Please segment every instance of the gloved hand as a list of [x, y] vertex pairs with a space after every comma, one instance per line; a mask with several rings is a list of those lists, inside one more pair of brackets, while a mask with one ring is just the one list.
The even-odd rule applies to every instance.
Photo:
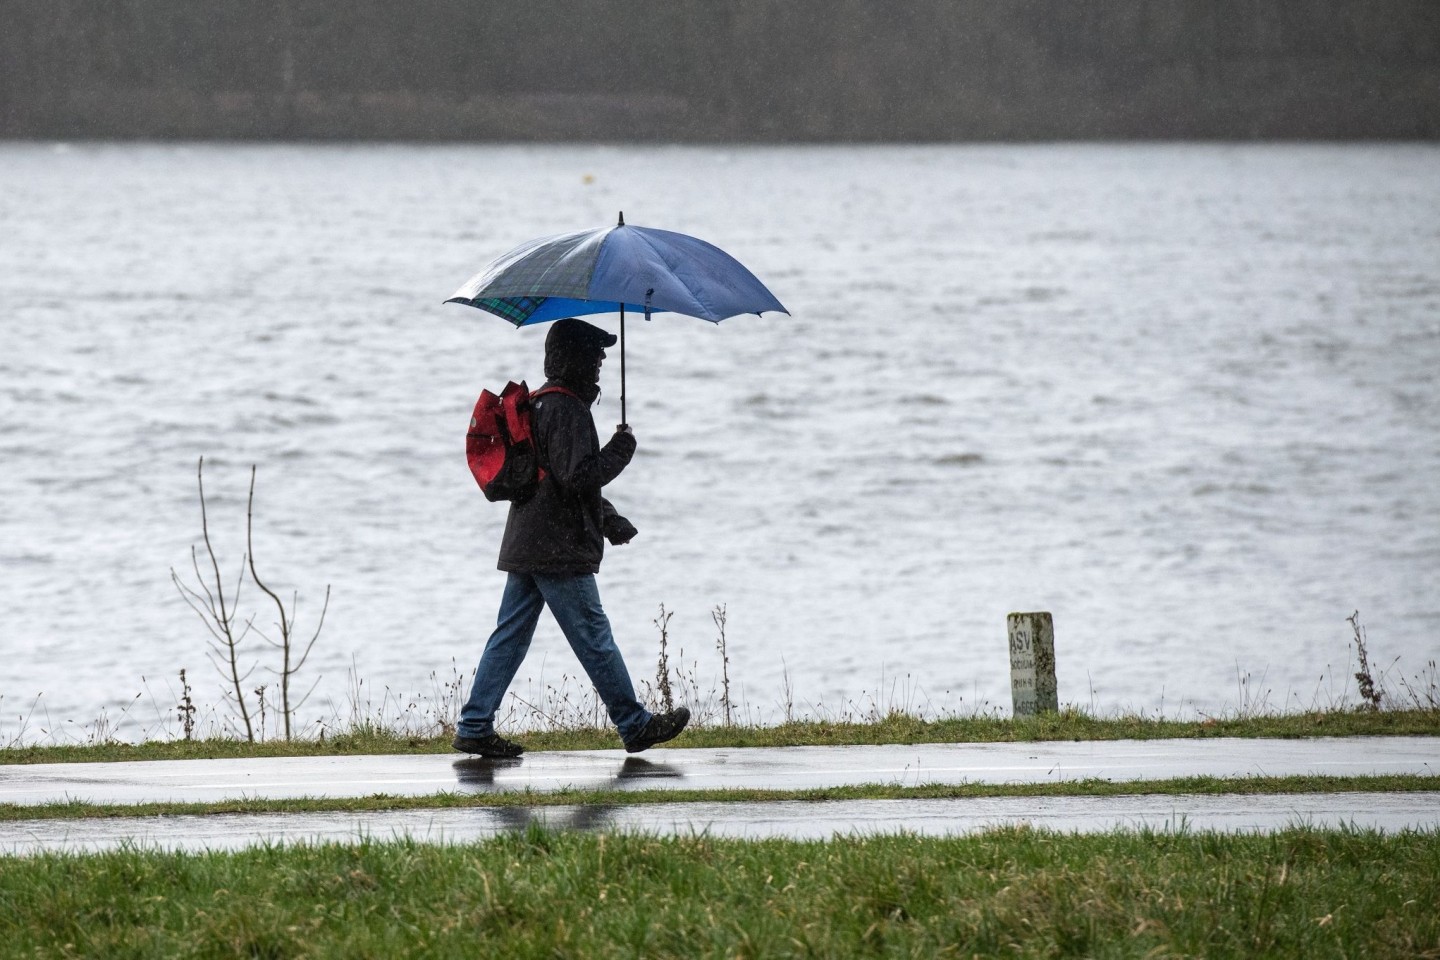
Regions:
[[615, 432], [606, 444], [605, 449], [616, 453], [625, 458], [627, 462], [633, 456], [637, 446], [636, 440], [632, 430], [627, 424], [617, 425]]
[[617, 513], [606, 518], [602, 533], [610, 543], [616, 546], [625, 544], [631, 541], [638, 533], [637, 528], [626, 519]]

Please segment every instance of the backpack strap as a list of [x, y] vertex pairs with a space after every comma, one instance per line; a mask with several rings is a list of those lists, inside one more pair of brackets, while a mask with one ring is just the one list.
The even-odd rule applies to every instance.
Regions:
[[[578, 400], [582, 399], [571, 390], [562, 386], [544, 387], [529, 394], [529, 400], [532, 404], [536, 398], [549, 394], [564, 394]], [[540, 462], [543, 455], [539, 448], [539, 444], [535, 443], [535, 447], [537, 459], [539, 480], [543, 482], [546, 478], [548, 473], [544, 463]]]
[[549, 386], [540, 389], [529, 394], [531, 399], [548, 394], [552, 394], [556, 393], [568, 395], [576, 399], [580, 399], [578, 395], [568, 388], [561, 386]]

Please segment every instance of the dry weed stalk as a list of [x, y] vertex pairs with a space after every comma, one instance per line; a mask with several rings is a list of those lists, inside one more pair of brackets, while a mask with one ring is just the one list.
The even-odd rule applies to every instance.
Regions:
[[673, 710], [673, 695], [668, 657], [668, 625], [673, 615], [673, 611], [667, 612], [663, 603], [659, 607], [659, 616], [653, 621], [660, 633], [660, 640], [656, 679], [662, 709], [665, 713]]
[[782, 705], [785, 724], [790, 724], [794, 722], [794, 692], [793, 683], [788, 671], [788, 664], [782, 655], [782, 679], [783, 701]]
[[260, 739], [265, 740], [266, 722], [266, 705], [265, 692], [268, 685], [262, 684], [253, 689], [258, 701], [258, 710], [260, 729]]
[[192, 564], [199, 587], [199, 592], [181, 580], [175, 569], [171, 568], [172, 581], [183, 598], [204, 624], [211, 635], [211, 648], [207, 653], [212, 663], [231, 689], [222, 696], [233, 701], [243, 721], [247, 740], [256, 740], [242, 684], [254, 670], [253, 665], [242, 673], [237, 651], [250, 630], [249, 622], [237, 636], [236, 629], [236, 608], [244, 578], [246, 558], [242, 558], [241, 569], [231, 600], [227, 603], [223, 579], [208, 530], [208, 512], [203, 480], [203, 455], [199, 460], [197, 475], [202, 522], [202, 533], [213, 577], [213, 589], [201, 572], [198, 562], [198, 552], [192, 543]]
[[179, 677], [182, 687], [182, 692], [177, 709], [178, 720], [181, 722], [185, 741], [193, 740], [196, 708], [192, 696], [192, 689], [188, 682], [186, 670], [182, 668], [179, 672]]
[[1432, 659], [1427, 662], [1422, 670], [1413, 676], [1414, 684], [1402, 674], [1399, 679], [1400, 687], [1408, 697], [1413, 708], [1419, 710], [1440, 711], [1440, 668], [1437, 668], [1437, 662]]
[[732, 703], [728, 673], [728, 654], [726, 632], [727, 614], [726, 605], [722, 604], [715, 607], [712, 611], [712, 619], [716, 625], [719, 632], [716, 648], [720, 651], [722, 664], [722, 689], [721, 704], [723, 709], [724, 723], [726, 727], [732, 726]]
[[1377, 683], [1369, 665], [1366, 633], [1358, 619], [1359, 615], [1357, 610], [1345, 620], [1351, 624], [1358, 656], [1359, 668], [1355, 675], [1362, 701], [1361, 708], [1370, 711], [1379, 711], [1385, 693]]

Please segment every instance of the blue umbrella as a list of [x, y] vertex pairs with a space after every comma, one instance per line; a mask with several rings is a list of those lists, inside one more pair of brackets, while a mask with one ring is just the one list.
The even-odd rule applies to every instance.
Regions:
[[744, 313], [789, 312], [749, 270], [722, 250], [702, 240], [672, 231], [625, 225], [622, 213], [616, 226], [535, 239], [519, 246], [490, 264], [445, 302], [463, 303], [492, 313], [520, 327], [565, 317], [619, 312], [621, 320], [621, 379], [622, 423], [625, 419], [624, 325], [626, 310], [643, 312], [647, 320], [655, 312], [674, 312], [715, 322]]

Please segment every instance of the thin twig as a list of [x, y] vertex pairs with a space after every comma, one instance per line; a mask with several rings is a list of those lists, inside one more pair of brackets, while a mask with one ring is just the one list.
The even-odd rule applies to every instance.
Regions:
[[294, 660], [292, 636], [298, 604], [298, 591], [292, 592], [292, 603], [288, 611], [282, 600], [259, 576], [254, 562], [253, 533], [253, 506], [257, 469], [253, 464], [247, 503], [247, 555], [251, 577], [259, 588], [274, 601], [279, 615], [280, 639], [278, 643], [266, 636], [267, 641], [280, 648], [282, 655], [282, 666], [279, 672], [281, 691], [281, 709], [285, 739], [292, 739], [292, 718], [302, 702], [293, 704], [290, 694], [291, 679], [304, 665], [322, 629], [330, 597], [330, 586], [327, 584], [325, 601], [317, 628], [298, 660]]

